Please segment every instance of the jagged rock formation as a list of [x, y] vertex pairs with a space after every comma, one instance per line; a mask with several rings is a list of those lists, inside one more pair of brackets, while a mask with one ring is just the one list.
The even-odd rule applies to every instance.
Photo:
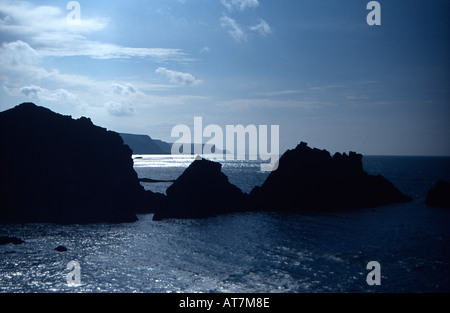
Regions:
[[166, 191], [167, 195], [165, 205], [158, 209], [152, 219], [159, 220], [167, 218], [200, 218], [207, 217], [244, 210], [245, 195], [240, 189], [229, 182], [227, 176], [221, 172], [221, 164], [201, 158], [197, 158]]
[[370, 175], [363, 170], [362, 163], [362, 155], [352, 152], [348, 155], [337, 153], [332, 157], [328, 151], [308, 147], [306, 143], [302, 142], [294, 150], [289, 150], [280, 158], [278, 169], [270, 174], [261, 187], [254, 188], [251, 193], [251, 202], [255, 210], [284, 211], [306, 211], [333, 210], [374, 207], [391, 203], [411, 201], [409, 197], [404, 195], [386, 179], [380, 175], [374, 176]]
[[443, 181], [439, 181], [435, 183], [437, 184], [433, 187], [428, 191], [425, 203], [430, 206], [448, 208], [450, 208], [450, 182]]
[[362, 169], [362, 155], [352, 152], [348, 155], [337, 153], [332, 157], [328, 151], [310, 148], [303, 141], [295, 149], [287, 151], [280, 159], [278, 169], [270, 174], [261, 187], [255, 187], [249, 196], [242, 193], [240, 189], [229, 183], [227, 178], [221, 171], [221, 164], [201, 159], [194, 161], [167, 191], [166, 203], [154, 215], [155, 220], [167, 218], [200, 218], [233, 212], [252, 211], [281, 211], [312, 212], [375, 207], [392, 203], [412, 201], [411, 198], [403, 194], [391, 183], [381, 175], [371, 176]]
[[133, 168], [133, 162], [130, 148], [123, 144], [122, 138], [116, 133], [94, 125], [90, 119], [83, 117], [77, 120], [53, 112], [48, 109], [29, 103], [24, 103], [14, 108], [0, 113], [0, 144], [2, 152], [0, 156], [0, 222], [41, 222], [64, 223], [127, 222], [137, 221], [135, 211], [143, 206], [143, 202], [150, 203], [153, 199], [153, 193], [144, 191]]

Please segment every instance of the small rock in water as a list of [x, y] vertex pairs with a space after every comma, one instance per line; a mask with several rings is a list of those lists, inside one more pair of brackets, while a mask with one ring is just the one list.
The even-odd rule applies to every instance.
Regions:
[[57, 248], [53, 249], [59, 252], [64, 252], [68, 250], [66, 247], [59, 245], [61, 246], [55, 247]]
[[21, 244], [25, 242], [19, 238], [15, 237], [4, 236], [0, 236], [0, 245], [5, 245], [11, 243], [13, 243], [15, 245]]
[[437, 182], [436, 182], [435, 186], [430, 189], [427, 194], [425, 203], [429, 206], [446, 208], [450, 208], [450, 182], [444, 181], [439, 181]]

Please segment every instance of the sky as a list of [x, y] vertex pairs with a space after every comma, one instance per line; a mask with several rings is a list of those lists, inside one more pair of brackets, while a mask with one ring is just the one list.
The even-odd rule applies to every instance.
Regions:
[[79, 16], [69, 1], [20, 1], [0, 0], [0, 112], [29, 101], [65, 115], [90, 117], [95, 124], [114, 131], [149, 135], [153, 138], [174, 142], [170, 132], [175, 125], [184, 124], [193, 128], [194, 117], [202, 117], [203, 125], [215, 124], [224, 128], [228, 125], [279, 125], [280, 152], [293, 148], [301, 141], [333, 153], [354, 151], [368, 155], [450, 155], [450, 29], [449, 24], [450, 2], [446, 0], [379, 0], [381, 25], [368, 25], [367, 16], [371, 11], [366, 0], [142, 0], [115, 1], [79, 0]]

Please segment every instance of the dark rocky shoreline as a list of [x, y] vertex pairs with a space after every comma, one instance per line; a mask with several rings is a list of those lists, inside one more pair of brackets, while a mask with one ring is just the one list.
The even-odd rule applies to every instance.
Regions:
[[88, 118], [72, 119], [31, 103], [24, 103], [14, 108], [0, 113], [0, 144], [5, 152], [0, 155], [0, 223], [48, 222], [65, 224], [109, 222], [113, 223], [132, 222], [137, 220], [136, 214], [154, 213], [154, 221], [169, 218], [201, 218], [234, 212], [255, 211], [275, 211], [314, 212], [377, 207], [391, 203], [407, 202], [412, 200], [381, 175], [370, 175], [362, 169], [362, 155], [353, 152], [332, 155], [327, 151], [309, 147], [304, 141], [294, 149], [286, 151], [280, 158], [278, 169], [270, 173], [265, 182], [247, 194], [229, 182], [227, 176], [222, 173], [220, 163], [198, 158], [179, 176], [167, 190], [167, 195], [145, 191], [133, 167], [132, 151], [123, 141], [119, 134], [94, 125]]

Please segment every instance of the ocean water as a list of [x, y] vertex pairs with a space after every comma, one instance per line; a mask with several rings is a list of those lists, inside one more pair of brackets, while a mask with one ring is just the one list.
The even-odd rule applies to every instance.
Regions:
[[[151, 215], [139, 215], [139, 222], [122, 224], [73, 225], [31, 224], [0, 225], [0, 235], [16, 236], [24, 240], [24, 245], [0, 245], [0, 292], [251, 292], [443, 292], [450, 292], [450, 210], [424, 206], [427, 190], [439, 179], [450, 180], [450, 158], [424, 157], [390, 157], [364, 156], [364, 169], [373, 174], [380, 173], [394, 183], [401, 191], [415, 198], [412, 203], [391, 205], [372, 209], [310, 215], [267, 213], [240, 213], [199, 220], [167, 220], [154, 222]], [[192, 161], [192, 157], [150, 156], [136, 156], [135, 169], [140, 177], [166, 180], [175, 179]], [[231, 182], [247, 192], [264, 181], [268, 173], [260, 173], [258, 162], [242, 161], [222, 161], [224, 170]], [[381, 285], [367, 285], [366, 278], [370, 271], [366, 267], [369, 261], [377, 261], [381, 266]], [[70, 286], [66, 278], [73, 269], [65, 269], [70, 260], [80, 264], [80, 285]], [[145, 183], [144, 188], [164, 193], [170, 183]], [[58, 252], [53, 249], [60, 244], [68, 248], [68, 252]]]

